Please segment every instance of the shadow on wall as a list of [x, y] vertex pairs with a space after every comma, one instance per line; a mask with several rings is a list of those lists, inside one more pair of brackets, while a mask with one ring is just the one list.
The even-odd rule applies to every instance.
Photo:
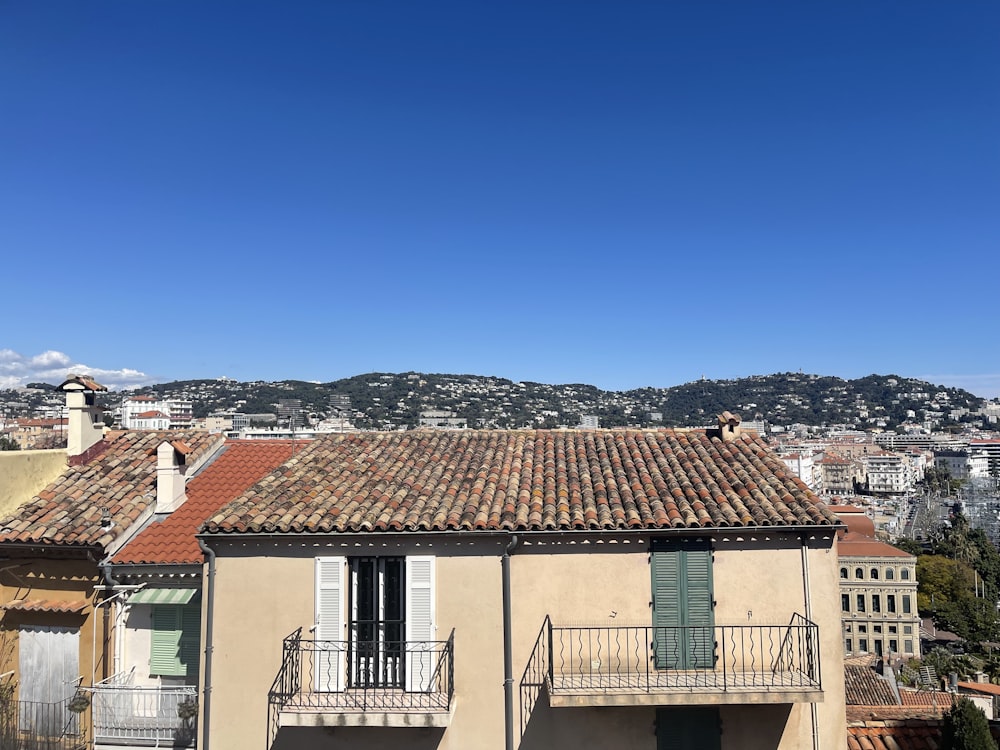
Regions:
[[571, 748], [578, 750], [613, 748], [647, 748], [651, 750], [656, 747], [655, 726], [655, 708], [644, 707], [550, 708], [547, 693], [543, 690], [539, 696], [518, 746], [518, 750], [551, 750], [555, 748]]
[[436, 750], [440, 744], [445, 730], [441, 728], [332, 727], [285, 727], [280, 729], [270, 750], [352, 750], [358, 748], [369, 750], [398, 750], [402, 748], [409, 750]]

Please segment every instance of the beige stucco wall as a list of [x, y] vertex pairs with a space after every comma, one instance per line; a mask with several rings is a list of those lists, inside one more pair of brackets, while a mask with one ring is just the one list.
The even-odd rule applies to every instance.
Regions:
[[67, 454], [65, 448], [48, 450], [4, 451], [0, 452], [0, 516], [6, 515], [23, 503], [29, 500], [62, 473], [67, 467]]
[[[301, 626], [305, 633], [313, 622], [314, 559], [317, 555], [372, 554], [386, 555], [435, 554], [437, 639], [443, 640], [455, 628], [455, 712], [448, 729], [323, 728], [282, 730], [277, 748], [374, 748], [400, 746], [446, 750], [498, 750], [504, 746], [504, 711], [500, 539], [467, 541], [454, 538], [418, 545], [409, 539], [345, 544], [217, 543], [210, 747], [259, 747], [266, 738], [267, 692], [279, 668], [282, 638]], [[520, 731], [518, 686], [546, 614], [558, 625], [647, 625], [651, 622], [648, 536], [576, 544], [568, 536], [522, 545], [511, 559], [515, 726]], [[797, 537], [735, 535], [717, 538], [714, 569], [717, 624], [787, 624], [793, 612], [805, 613], [801, 551]], [[655, 748], [655, 707], [587, 708], [549, 708], [542, 698], [517, 745], [522, 750], [549, 748]], [[833, 750], [846, 746], [836, 552], [831, 538], [819, 539], [808, 555], [813, 619], [821, 624], [824, 701], [818, 708], [819, 748]], [[812, 748], [809, 705], [722, 706], [723, 748]]]

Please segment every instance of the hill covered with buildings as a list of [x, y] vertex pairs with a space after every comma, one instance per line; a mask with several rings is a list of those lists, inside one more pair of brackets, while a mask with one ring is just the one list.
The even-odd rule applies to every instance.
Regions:
[[[740, 413], [746, 421], [764, 421], [779, 428], [797, 425], [891, 430], [903, 426], [937, 429], [968, 426], [991, 427], [1000, 413], [1000, 406], [963, 390], [892, 375], [873, 375], [852, 380], [801, 373], [782, 373], [729, 380], [700, 380], [672, 387], [611, 391], [585, 384], [548, 384], [477, 375], [409, 373], [367, 373], [326, 383], [297, 381], [243, 382], [225, 379], [176, 381], [125, 392], [102, 394], [108, 411], [115, 414], [125, 397], [146, 396], [191, 401], [195, 419], [217, 413], [276, 414], [282, 401], [302, 410], [301, 424], [331, 417], [344, 418], [360, 429], [399, 429], [426, 424], [428, 415], [469, 427], [492, 428], [578, 426], [586, 415], [601, 426], [696, 426], [710, 423], [718, 413], [728, 410]], [[57, 416], [63, 400], [49, 384], [31, 384], [27, 388], [0, 391], [0, 415], [10, 418], [20, 416]]]

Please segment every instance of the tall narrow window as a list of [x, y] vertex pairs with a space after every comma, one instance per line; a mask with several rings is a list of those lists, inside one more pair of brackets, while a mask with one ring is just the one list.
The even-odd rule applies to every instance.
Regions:
[[879, 594], [874, 594], [871, 596], [872, 606], [872, 612], [877, 613], [881, 612], [881, 598]]
[[848, 594], [842, 594], [842, 611], [846, 612], [850, 612], [850, 598]]
[[865, 599], [865, 594], [856, 594], [857, 609], [858, 612], [866, 612]]
[[892, 594], [888, 594], [886, 597], [887, 611], [889, 613], [896, 613], [896, 595]]
[[156, 605], [152, 607], [152, 622], [150, 668], [150, 674], [162, 676], [192, 677], [198, 674], [200, 643], [200, 604], [189, 603], [184, 605]]
[[911, 614], [911, 601], [909, 595], [902, 595], [902, 606], [904, 614]]

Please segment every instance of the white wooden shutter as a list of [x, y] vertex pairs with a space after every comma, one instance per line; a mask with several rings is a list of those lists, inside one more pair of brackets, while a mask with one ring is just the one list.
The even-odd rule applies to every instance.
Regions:
[[22, 626], [19, 630], [20, 709], [19, 714], [20, 727], [22, 731], [47, 736], [58, 736], [64, 729], [63, 715], [52, 710], [44, 710], [44, 704], [60, 702], [73, 696], [80, 676], [79, 667], [80, 629], [54, 626]]
[[434, 556], [407, 556], [406, 561], [406, 626], [407, 672], [406, 689], [410, 691], [427, 692], [434, 689], [433, 674], [439, 657], [435, 652], [434, 593]]
[[316, 581], [315, 598], [315, 650], [313, 654], [313, 662], [315, 690], [319, 692], [338, 692], [343, 690], [345, 663], [344, 620], [344, 603], [346, 558], [342, 556], [316, 557], [315, 576]]

